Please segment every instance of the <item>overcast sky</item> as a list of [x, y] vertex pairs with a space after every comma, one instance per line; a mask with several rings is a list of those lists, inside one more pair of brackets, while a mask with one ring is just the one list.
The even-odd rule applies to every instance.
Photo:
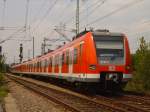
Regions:
[[[27, 29], [26, 34], [24, 28], [25, 22], [26, 8], [27, 0], [6, 0], [5, 15], [3, 10], [4, 8], [4, 0], [0, 0], [0, 27], [5, 27], [7, 30], [0, 30], [0, 41], [4, 40], [11, 36], [13, 40], [5, 41], [2, 45], [3, 49], [3, 53], [7, 56], [7, 62], [10, 63], [14, 62], [14, 59], [17, 62], [19, 58], [19, 44], [23, 42], [24, 50], [24, 60], [28, 59], [28, 57], [32, 57], [32, 41], [20, 41], [23, 40], [31, 40], [34, 35], [35, 39], [35, 56], [40, 55], [41, 51], [41, 43], [43, 42], [43, 38], [46, 37], [50, 39], [56, 39], [61, 37], [54, 30], [56, 26], [60, 26], [60, 24], [65, 24], [66, 28], [65, 34], [71, 39], [74, 33], [69, 32], [75, 28], [75, 20], [76, 0], [29, 0], [29, 9], [27, 19]], [[95, 29], [108, 29], [114, 32], [120, 32], [125, 33], [128, 37], [130, 45], [131, 50], [132, 54], [137, 49], [138, 45], [138, 41], [139, 37], [144, 36], [147, 41], [150, 41], [150, 36], [149, 38], [150, 32], [150, 0], [80, 0], [80, 32], [86, 27], [88, 28], [92, 27]], [[48, 42], [46, 43], [54, 45], [46, 47], [53, 49], [62, 43], [62, 41], [58, 42]]]

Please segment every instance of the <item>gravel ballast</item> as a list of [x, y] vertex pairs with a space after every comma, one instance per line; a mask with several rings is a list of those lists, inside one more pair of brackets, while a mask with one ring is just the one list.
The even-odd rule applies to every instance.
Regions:
[[70, 112], [61, 106], [53, 102], [52, 102], [46, 98], [41, 96], [38, 94], [30, 90], [29, 90], [23, 86], [14, 82], [10, 81], [8, 83], [8, 87], [10, 92], [16, 101], [16, 103], [20, 111], [21, 112]]

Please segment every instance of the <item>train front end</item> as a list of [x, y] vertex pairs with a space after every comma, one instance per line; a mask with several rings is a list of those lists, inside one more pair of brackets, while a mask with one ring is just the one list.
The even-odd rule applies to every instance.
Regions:
[[112, 89], [116, 87], [117, 88], [122, 88], [122, 86], [126, 85], [126, 84], [132, 77], [131, 61], [131, 57], [130, 53], [129, 46], [127, 38], [124, 34], [119, 33], [101, 32], [94, 32], [93, 34], [93, 38], [95, 45], [96, 53], [98, 64], [98, 70], [100, 74], [100, 84], [103, 88], [107, 89], [111, 88]]

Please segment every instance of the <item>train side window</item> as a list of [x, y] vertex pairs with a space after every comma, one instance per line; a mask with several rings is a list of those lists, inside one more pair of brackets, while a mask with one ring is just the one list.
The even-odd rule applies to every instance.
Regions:
[[62, 57], [62, 66], [65, 62], [65, 54], [63, 52]]
[[83, 50], [83, 44], [80, 44], [80, 53], [79, 53], [81, 57]]
[[72, 64], [73, 62], [73, 51], [70, 51], [69, 56], [69, 64]]
[[39, 63], [39, 67], [41, 70], [41, 60]]
[[32, 64], [32, 72], [34, 69], [34, 64]]
[[32, 64], [32, 72], [34, 69], [34, 64]]
[[28, 70], [28, 63], [27, 65], [27, 72]]
[[49, 62], [47, 58], [46, 62], [47, 60], [46, 65], [47, 68], [49, 66]]
[[59, 57], [61, 56], [57, 55], [57, 66], [58, 66], [60, 61]]
[[45, 67], [45, 60], [43, 60], [42, 63], [42, 67]]
[[34, 71], [36, 68], [36, 62], [34, 65]]
[[75, 47], [74, 52], [73, 63], [76, 64], [77, 64], [78, 58], [78, 49], [76, 48]]
[[58, 60], [57, 62], [58, 58], [57, 60], [57, 54], [55, 57], [55, 66], [57, 66]]
[[56, 55], [53, 59], [54, 61], [53, 60], [54, 63], [54, 67], [56, 64]]
[[37, 62], [37, 69], [39, 69], [39, 62]]
[[31, 70], [32, 72], [32, 64], [30, 64]]
[[29, 63], [29, 65], [29, 73], [31, 68]]
[[41, 69], [43, 66], [43, 61], [41, 59], [40, 64]]
[[45, 58], [44, 63], [44, 67], [47, 67], [47, 60]]
[[68, 66], [69, 62], [69, 51], [67, 51], [66, 54], [66, 63]]
[[52, 58], [49, 58], [49, 66], [52, 67]]
[[41, 59], [41, 69], [43, 66], [43, 61]]
[[30, 63], [30, 72], [32, 69], [32, 65]]
[[58, 58], [59, 60], [59, 65], [62, 65], [62, 55], [60, 54]]
[[55, 62], [56, 62], [55, 66], [57, 66], [57, 62], [58, 64], [57, 59], [57, 55], [56, 57], [55, 60], [56, 58]]
[[55, 67], [57, 64], [57, 59], [55, 55], [54, 63]]
[[55, 66], [55, 57], [52, 57], [52, 66]]
[[51, 68], [53, 65], [53, 57], [51, 57]]
[[39, 69], [39, 62], [37, 62], [37, 69]]
[[31, 64], [29, 64], [29, 67], [31, 73]]

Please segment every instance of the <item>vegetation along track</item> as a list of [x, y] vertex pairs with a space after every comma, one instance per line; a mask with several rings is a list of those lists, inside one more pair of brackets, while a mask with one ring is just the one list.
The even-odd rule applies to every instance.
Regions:
[[149, 112], [149, 111], [142, 108], [142, 109], [135, 106], [130, 106], [124, 103], [116, 102], [113, 100], [109, 98], [103, 98], [103, 101], [101, 96], [101, 99], [100, 96], [95, 98], [88, 97], [83, 95], [77, 95], [69, 94], [65, 92], [59, 91], [55, 89], [44, 86], [26, 79], [11, 75], [6, 75], [11, 79], [12, 79], [33, 90], [36, 92], [37, 92], [51, 100], [64, 106], [68, 109], [69, 109], [75, 112], [110, 112], [108, 111], [115, 112], [128, 112], [126, 111], [135, 112]]

